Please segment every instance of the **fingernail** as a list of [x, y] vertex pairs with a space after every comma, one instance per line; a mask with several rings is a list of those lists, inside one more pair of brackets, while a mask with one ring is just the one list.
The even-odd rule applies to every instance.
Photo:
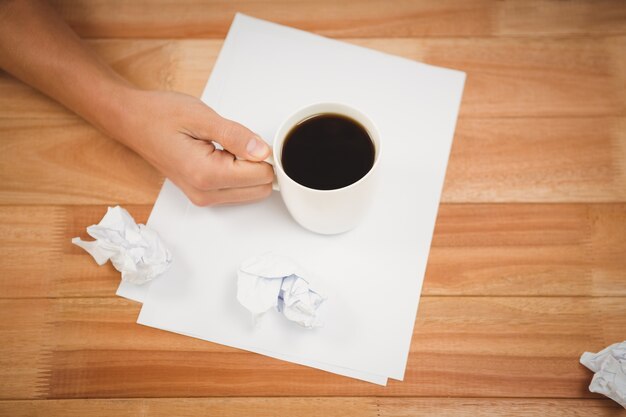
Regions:
[[268, 146], [261, 138], [257, 136], [249, 141], [246, 148], [248, 154], [254, 157], [261, 159], [265, 157], [268, 153]]

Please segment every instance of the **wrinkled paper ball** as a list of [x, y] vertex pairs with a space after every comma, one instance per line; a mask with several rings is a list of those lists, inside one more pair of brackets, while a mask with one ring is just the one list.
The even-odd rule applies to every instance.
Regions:
[[237, 298], [240, 303], [252, 313], [255, 323], [264, 314], [272, 308], [283, 314], [285, 318], [305, 328], [313, 328], [323, 326], [318, 316], [318, 309], [325, 299], [322, 295], [310, 288], [310, 284], [305, 271], [290, 258], [272, 253], [256, 256], [243, 262], [238, 271], [238, 281]]
[[588, 389], [592, 392], [599, 393], [604, 395], [619, 403], [622, 407], [626, 408], [626, 341], [620, 343], [616, 343], [608, 347], [597, 353], [585, 352], [580, 359], [581, 364], [582, 364], [595, 373]]
[[110, 260], [115, 268], [120, 272], [123, 281], [138, 285], [144, 284], [165, 272], [171, 264], [171, 254], [165, 247], [156, 232], [142, 224], [138, 225], [127, 211], [119, 206], [108, 208], [106, 214], [99, 224], [87, 227], [87, 233], [96, 240], [92, 241], [84, 241], [77, 237], [72, 239], [72, 243], [82, 248], [90, 254], [98, 264], [102, 265]]

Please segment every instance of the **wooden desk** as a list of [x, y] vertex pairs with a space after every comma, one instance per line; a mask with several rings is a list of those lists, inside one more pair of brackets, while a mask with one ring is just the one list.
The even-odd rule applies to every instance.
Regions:
[[101, 267], [69, 241], [101, 218], [107, 205], [122, 204], [141, 222], [145, 222], [163, 179], [152, 167], [54, 102], [0, 72], [0, 416], [112, 415], [119, 416], [156, 415], [285, 416], [352, 415], [356, 416], [487, 415], [613, 416], [625, 414], [615, 403], [587, 391], [592, 374], [577, 362], [580, 354], [626, 339], [626, 1], [401, 1], [198, 1], [56, 0], [55, 5], [92, 47], [120, 73], [142, 87], [178, 90], [198, 95], [207, 79], [235, 10], [423, 62], [465, 70], [468, 76], [404, 382], [392, 381], [384, 388], [246, 352], [136, 325], [139, 305], [114, 296], [119, 276], [110, 265]]

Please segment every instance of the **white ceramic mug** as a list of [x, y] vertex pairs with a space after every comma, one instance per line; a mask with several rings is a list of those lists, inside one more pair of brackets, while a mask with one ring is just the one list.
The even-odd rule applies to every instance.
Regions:
[[[273, 144], [273, 158], [269, 162], [273, 164], [276, 175], [277, 183], [274, 188], [279, 190], [287, 208], [294, 219], [302, 226], [311, 231], [322, 234], [337, 234], [353, 229], [359, 222], [369, 207], [374, 191], [381, 153], [381, 145], [379, 133], [372, 121], [361, 112], [345, 104], [328, 102], [312, 104], [300, 109], [287, 118], [277, 130]], [[374, 163], [368, 173], [355, 183], [341, 188], [330, 190], [323, 190], [313, 189], [300, 184], [292, 179], [285, 173], [281, 161], [283, 144], [289, 132], [299, 123], [315, 115], [326, 113], [337, 114], [349, 117], [362, 125], [367, 131], [374, 145], [375, 151]]]

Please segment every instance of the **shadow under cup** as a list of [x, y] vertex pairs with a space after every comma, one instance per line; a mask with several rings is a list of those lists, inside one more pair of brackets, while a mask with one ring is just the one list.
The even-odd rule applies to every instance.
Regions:
[[285, 120], [276, 133], [273, 146], [274, 164], [279, 190], [289, 212], [300, 225], [311, 231], [322, 234], [335, 234], [345, 232], [356, 227], [369, 207], [375, 190], [381, 147], [379, 133], [372, 121], [361, 112], [350, 106], [339, 103], [316, 103], [298, 110]]

